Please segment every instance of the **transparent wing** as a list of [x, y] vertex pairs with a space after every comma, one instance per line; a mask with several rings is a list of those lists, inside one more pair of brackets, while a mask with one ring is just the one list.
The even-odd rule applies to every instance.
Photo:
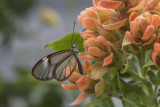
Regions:
[[67, 57], [62, 61], [57, 64], [56, 65], [54, 70], [54, 74], [53, 75], [55, 79], [59, 81], [63, 81], [67, 79], [69, 76], [70, 78], [70, 76], [75, 70], [77, 66], [77, 60], [76, 55], [72, 55], [74, 54], [71, 55]]
[[55, 68], [56, 64], [64, 60], [65, 59], [67, 58], [65, 57], [72, 56], [70, 55], [74, 53], [73, 52], [69, 50], [64, 50], [62, 51], [58, 51], [60, 52], [53, 53], [43, 58], [39, 61], [37, 63], [33, 68], [32, 70], [32, 74], [36, 79], [44, 81], [50, 80], [54, 78], [53, 76], [53, 72]]

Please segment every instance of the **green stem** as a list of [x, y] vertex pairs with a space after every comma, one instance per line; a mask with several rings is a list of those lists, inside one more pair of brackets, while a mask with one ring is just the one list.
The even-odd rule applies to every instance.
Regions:
[[141, 51], [137, 56], [139, 60], [140, 64], [141, 69], [142, 68], [145, 62], [145, 48], [143, 47], [141, 47]]
[[157, 92], [158, 86], [156, 84], [154, 91], [154, 95], [157, 96]]
[[153, 95], [155, 96], [153, 96], [157, 103], [157, 92], [158, 86], [156, 84]]
[[142, 68], [145, 62], [145, 50], [142, 46], [141, 51], [142, 51], [141, 54], [141, 66]]

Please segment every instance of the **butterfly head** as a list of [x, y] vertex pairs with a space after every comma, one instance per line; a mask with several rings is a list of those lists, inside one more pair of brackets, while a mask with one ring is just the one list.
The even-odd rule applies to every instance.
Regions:
[[70, 49], [72, 51], [75, 53], [79, 53], [79, 50], [75, 48], [77, 47], [73, 44]]

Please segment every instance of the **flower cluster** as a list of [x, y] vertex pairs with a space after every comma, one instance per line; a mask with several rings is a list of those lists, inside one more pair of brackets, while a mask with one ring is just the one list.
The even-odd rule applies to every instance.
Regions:
[[[85, 63], [84, 69], [85, 73], [84, 75], [81, 75], [76, 72], [68, 79], [73, 84], [69, 85], [62, 85], [63, 88], [70, 90], [80, 89], [82, 92], [78, 98], [71, 104], [78, 104], [82, 102], [86, 98], [92, 94], [100, 92], [102, 93], [104, 92], [105, 84], [107, 85], [103, 80], [103, 76], [106, 75], [108, 70], [112, 68], [116, 69], [118, 71], [125, 70], [131, 70], [123, 67], [130, 66], [132, 59], [125, 56], [127, 52], [129, 54], [133, 54], [136, 56], [134, 52], [131, 52], [124, 50], [124, 46], [128, 46], [128, 48], [135, 48], [139, 50], [137, 56], [139, 59], [141, 69], [148, 67], [149, 68], [149, 64], [145, 64], [147, 59], [151, 59], [154, 64], [154, 70], [160, 68], [160, 9], [160, 0], [93, 0], [93, 6], [86, 9], [82, 11], [78, 17], [78, 21], [81, 25], [87, 29], [86, 32], [81, 32], [81, 36], [84, 40], [84, 46], [85, 52], [78, 55]], [[98, 84], [104, 85], [104, 87], [101, 89], [96, 88], [97, 83]], [[146, 53], [150, 55], [148, 57]], [[131, 74], [137, 75], [133, 73]]]
[[96, 80], [101, 78], [105, 73], [107, 71], [108, 67], [112, 67], [117, 65], [117, 61], [121, 59], [122, 56], [121, 55], [118, 51], [116, 47], [109, 41], [108, 41], [102, 36], [96, 36], [92, 34], [86, 33], [86, 32], [82, 34], [81, 34], [85, 41], [84, 42], [84, 47], [86, 47], [85, 52], [86, 53], [80, 53], [79, 55], [82, 60], [92, 61], [95, 62], [92, 66], [92, 70], [91, 68], [88, 72], [88, 77]]
[[134, 12], [133, 11], [129, 17], [130, 29], [132, 30], [126, 32], [125, 37], [131, 42], [136, 45], [143, 46], [153, 43], [153, 42], [156, 38], [156, 36], [155, 32], [159, 26], [160, 24], [160, 19], [158, 15], [152, 15], [148, 12], [146, 12], [146, 13], [142, 15], [138, 15], [138, 13]]
[[[96, 95], [99, 96], [101, 95], [105, 87], [105, 82], [98, 80], [94, 80], [90, 78], [87, 76], [88, 72], [86, 72], [90, 69], [92, 69], [92, 68], [89, 62], [87, 61], [85, 61], [85, 65], [82, 64], [83, 68], [83, 75], [81, 75], [78, 71], [78, 66], [75, 72], [73, 72], [73, 73], [69, 78], [68, 80], [72, 83], [70, 84], [62, 84], [62, 87], [67, 90], [76, 90], [78, 89], [82, 91], [82, 92], [77, 98], [74, 102], [71, 103], [71, 105], [75, 105], [79, 104], [89, 96], [94, 93], [96, 92]], [[103, 90], [97, 90], [97, 87], [102, 87], [101, 89]]]

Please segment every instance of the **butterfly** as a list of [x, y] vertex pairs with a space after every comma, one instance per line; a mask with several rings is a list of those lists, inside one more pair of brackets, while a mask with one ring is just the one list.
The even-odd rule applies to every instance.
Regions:
[[[33, 77], [37, 79], [42, 81], [46, 81], [50, 80], [55, 79], [58, 81], [64, 81], [69, 78], [76, 69], [77, 65], [79, 70], [80, 74], [83, 74], [83, 71], [82, 66], [77, 56], [76, 55], [80, 52], [78, 51], [80, 50], [76, 49], [76, 45], [71, 41], [71, 48], [69, 49], [64, 50], [56, 52], [44, 57], [37, 62], [34, 66], [32, 70], [32, 73]], [[73, 26], [73, 30], [72, 39], [73, 41], [74, 28]], [[74, 25], [75, 27], [75, 23], [74, 21]], [[84, 31], [83, 29], [82, 33]]]

